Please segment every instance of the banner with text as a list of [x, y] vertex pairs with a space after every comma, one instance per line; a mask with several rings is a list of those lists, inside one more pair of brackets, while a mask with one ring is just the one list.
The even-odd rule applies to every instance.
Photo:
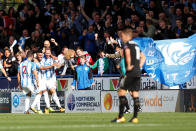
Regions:
[[[180, 91], [176, 90], [158, 90], [154, 91], [150, 90], [152, 91], [140, 91], [140, 103], [142, 110], [142, 112], [170, 112], [183, 111], [183, 105], [181, 104], [180, 103], [182, 99], [182, 96], [180, 95]], [[118, 112], [119, 108], [119, 103], [118, 96], [117, 92], [111, 91], [102, 91], [101, 94], [101, 102], [102, 112]], [[131, 96], [130, 96], [128, 92], [126, 95], [128, 100], [131, 111], [133, 111], [133, 100]]]
[[90, 91], [85, 90], [83, 91], [73, 91], [65, 92], [65, 107], [66, 111], [64, 111], [68, 113], [77, 112], [101, 112], [100, 94], [100, 91], [88, 90]]
[[10, 113], [11, 111], [11, 93], [7, 92], [2, 92], [4, 93], [0, 92], [0, 113]]

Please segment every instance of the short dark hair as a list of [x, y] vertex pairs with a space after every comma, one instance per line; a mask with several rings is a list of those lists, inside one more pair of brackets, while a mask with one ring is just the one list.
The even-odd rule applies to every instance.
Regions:
[[27, 52], [27, 58], [32, 57], [33, 57], [33, 51], [31, 50]]
[[122, 30], [122, 33], [129, 35], [131, 35], [131, 37], [133, 32], [131, 28], [126, 28]]
[[35, 53], [43, 53], [41, 49], [40, 49]]

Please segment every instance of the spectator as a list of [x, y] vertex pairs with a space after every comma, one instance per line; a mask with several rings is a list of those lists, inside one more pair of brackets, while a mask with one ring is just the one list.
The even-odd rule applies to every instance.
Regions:
[[80, 63], [75, 69], [74, 76], [72, 85], [72, 89], [85, 90], [91, 90], [91, 86], [92, 86], [96, 85], [92, 82], [94, 82], [92, 74], [92, 71], [90, 67], [85, 64], [86, 62], [86, 58], [83, 54], [83, 56], [80, 56], [79, 61], [80, 59]]
[[176, 22], [176, 26], [173, 31], [174, 33], [176, 38], [184, 38], [185, 36], [185, 31], [183, 26], [182, 23], [181, 19], [177, 19]]
[[71, 49], [70, 49], [65, 53], [64, 58], [64, 65], [63, 70], [61, 74], [61, 75], [65, 75], [65, 74], [69, 75], [73, 75], [74, 65], [76, 65], [75, 55], [75, 51]]
[[14, 61], [16, 60], [14, 56], [12, 56], [11, 51], [11, 50], [7, 48], [3, 49], [6, 51], [4, 53], [5, 57], [3, 61], [3, 66], [8, 76], [16, 76], [16, 72], [11, 72], [14, 70], [12, 69], [16, 69], [15, 68], [13, 64]]
[[94, 69], [98, 67], [98, 75], [102, 76], [104, 74], [108, 74], [109, 70], [109, 61], [107, 57], [105, 57], [105, 53], [102, 49], [100, 52], [99, 50], [99, 54], [98, 52], [100, 58], [94, 63], [96, 64], [89, 66], [93, 69]]
[[95, 37], [94, 26], [92, 25], [91, 24], [88, 28], [88, 32], [83, 32], [83, 33], [82, 37], [81, 35], [79, 39], [81, 40], [82, 38], [84, 41], [84, 50], [86, 51], [92, 56], [93, 60], [95, 60], [96, 54], [97, 53], [95, 41]]
[[86, 62], [91, 65], [95, 64], [94, 63], [93, 59], [92, 58], [88, 53], [89, 52], [83, 51], [84, 50], [80, 47], [79, 46], [76, 50], [77, 59], [77, 63], [75, 64], [79, 65], [80, 64], [80, 60], [79, 57], [85, 55]]
[[194, 34], [195, 33], [196, 33], [195, 29], [196, 31], [196, 25], [194, 20], [192, 16], [189, 16], [187, 19], [187, 26], [186, 24], [185, 29], [186, 37], [188, 37]]
[[155, 39], [161, 40], [165, 39], [169, 39], [173, 37], [172, 31], [170, 30], [166, 23], [166, 21], [162, 20], [159, 21], [159, 26], [156, 32], [154, 33], [156, 34], [154, 38]]
[[144, 36], [153, 38], [155, 34], [156, 29], [154, 25], [153, 25], [151, 20], [147, 20], [146, 22], [147, 32], [144, 32], [143, 30], [143, 34]]
[[22, 35], [19, 40], [18, 44], [24, 51], [25, 45], [25, 41], [30, 38], [29, 35], [29, 33], [27, 29], [25, 29], [22, 31]]

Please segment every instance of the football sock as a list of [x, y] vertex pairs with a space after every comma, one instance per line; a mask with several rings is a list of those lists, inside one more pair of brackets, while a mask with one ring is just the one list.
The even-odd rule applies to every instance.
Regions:
[[25, 101], [25, 111], [27, 112], [29, 108], [30, 102], [30, 96], [26, 96]]
[[49, 98], [48, 93], [49, 92], [45, 92], [43, 93], [46, 105], [46, 108], [49, 108], [50, 106]]
[[139, 97], [133, 98], [134, 100], [134, 113], [133, 117], [137, 117], [139, 106], [140, 106]]
[[119, 118], [121, 118], [123, 116], [125, 104], [128, 102], [125, 96], [119, 96]]
[[61, 106], [59, 100], [57, 96], [56, 92], [52, 94], [52, 97], [54, 101], [60, 109]]
[[130, 108], [128, 102], [127, 97], [125, 97], [126, 101], [125, 106], [128, 111]]
[[[32, 107], [34, 108], [36, 104], [37, 104], [37, 107], [39, 105], [40, 106], [40, 104], [37, 103], [39, 103], [40, 103], [40, 102], [41, 94], [37, 94], [35, 97], [35, 98], [31, 106]], [[40, 107], [38, 107], [38, 108], [39, 110]]]
[[[40, 110], [40, 100], [37, 102], [37, 109]], [[40, 98], [41, 99], [41, 98]]]

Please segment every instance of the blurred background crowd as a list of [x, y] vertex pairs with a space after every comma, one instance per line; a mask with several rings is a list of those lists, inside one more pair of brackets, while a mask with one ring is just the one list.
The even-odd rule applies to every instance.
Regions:
[[[11, 6], [7, 9], [0, 9], [0, 60], [4, 68], [9, 76], [16, 76], [18, 64], [25, 58], [25, 55], [28, 50], [32, 50], [35, 52], [39, 50], [43, 50], [47, 47], [50, 47], [54, 56], [58, 57], [59, 62], [63, 66], [56, 73], [60, 75], [71, 74], [73, 72], [68, 70], [70, 65], [78, 64], [78, 60], [77, 57], [81, 55], [86, 55], [90, 65], [93, 65], [99, 57], [103, 57], [107, 54], [114, 54], [120, 51], [120, 47], [122, 47], [122, 43], [120, 39], [121, 30], [126, 27], [129, 27], [133, 29], [133, 37], [150, 37], [156, 40], [184, 38], [188, 37], [196, 32], [196, 24], [195, 20], [196, 12], [196, 0], [30, 0], [25, 0], [15, 8]], [[109, 66], [107, 74], [118, 74], [117, 63], [119, 63], [118, 58], [109, 58], [107, 62]], [[95, 69], [94, 71], [95, 75], [97, 72]]]

